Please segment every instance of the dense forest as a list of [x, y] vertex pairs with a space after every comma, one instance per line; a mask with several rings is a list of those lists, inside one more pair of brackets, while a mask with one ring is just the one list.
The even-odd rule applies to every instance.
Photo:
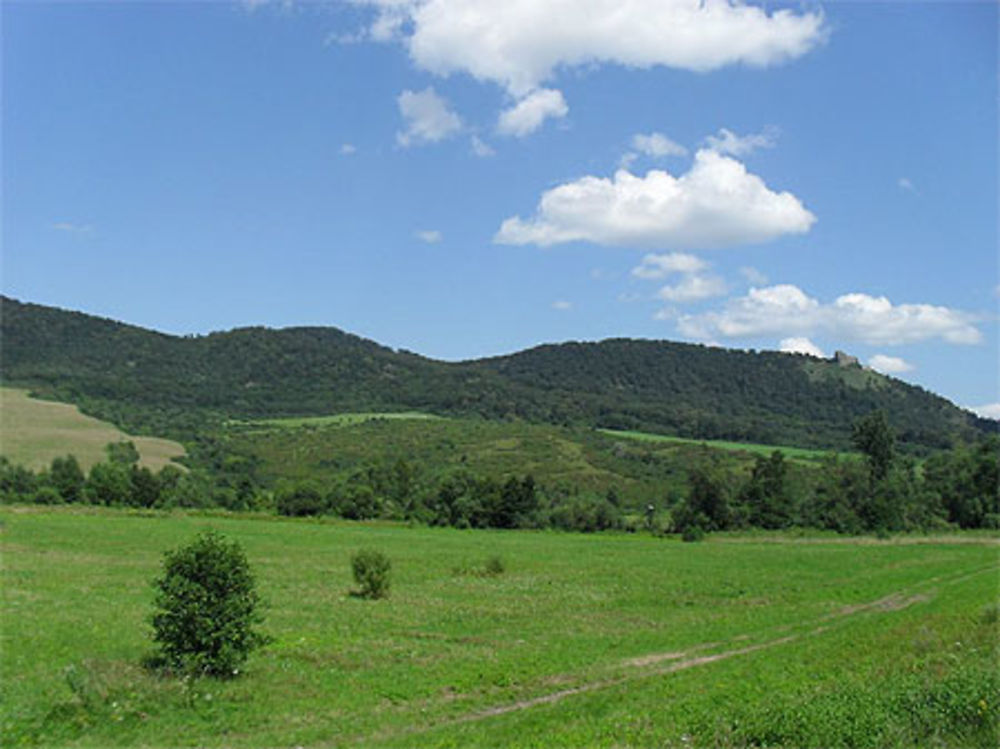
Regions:
[[326, 414], [349, 411], [417, 410], [445, 415], [651, 431], [705, 439], [724, 439], [840, 449], [849, 448], [853, 421], [878, 408], [887, 413], [903, 449], [920, 452], [949, 447], [996, 431], [996, 423], [980, 418], [923, 389], [866, 370], [801, 355], [731, 350], [662, 341], [616, 339], [601, 342], [548, 345], [506, 356], [456, 363], [436, 361], [405, 351], [397, 351], [333, 328], [247, 328], [201, 336], [172, 336], [84, 314], [1, 298], [0, 302], [1, 378], [4, 384], [26, 385], [40, 395], [76, 403], [85, 411], [137, 434], [154, 434], [188, 440], [231, 419]]

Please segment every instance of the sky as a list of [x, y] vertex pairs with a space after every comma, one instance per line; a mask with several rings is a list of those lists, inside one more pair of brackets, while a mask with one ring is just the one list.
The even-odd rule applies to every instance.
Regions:
[[180, 0], [173, 2], [0, 0], [2, 44], [2, 245], [0, 291], [17, 299], [82, 311], [174, 334], [199, 334], [245, 326], [332, 325], [391, 346], [450, 361], [506, 353], [547, 342], [624, 337], [677, 340], [743, 349], [854, 354], [866, 366], [943, 395], [958, 404], [998, 418], [998, 5], [993, 2], [731, 2], [727, 0]]

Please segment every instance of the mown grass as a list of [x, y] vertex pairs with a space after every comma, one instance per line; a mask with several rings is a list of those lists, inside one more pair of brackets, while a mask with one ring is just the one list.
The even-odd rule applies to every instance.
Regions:
[[[989, 538], [977, 543], [792, 543], [716, 540], [694, 545], [645, 536], [473, 531], [229, 516], [171, 515], [4, 507], [3, 511], [3, 731], [5, 745], [392, 746], [653, 746], [774, 745], [797, 746], [991, 745], [997, 723], [996, 620], [983, 613], [997, 602], [998, 547]], [[179, 681], [148, 674], [138, 665], [150, 646], [147, 617], [163, 551], [177, 547], [208, 526], [243, 544], [269, 605], [265, 627], [275, 642], [250, 660], [246, 672], [232, 681]], [[379, 548], [393, 561], [391, 597], [374, 603], [351, 596], [350, 554], [361, 547]], [[496, 575], [456, 574], [485, 564], [492, 556], [504, 560]], [[715, 662], [693, 663], [692, 658], [715, 655]]]
[[638, 431], [624, 430], [599, 429], [600, 432], [610, 436], [621, 437], [642, 441], [700, 445], [703, 444], [712, 448], [734, 452], [743, 452], [759, 455], [769, 456], [776, 450], [784, 453], [787, 457], [795, 460], [810, 461], [819, 460], [829, 455], [829, 451], [803, 448], [736, 442], [720, 440], [697, 440], [679, 437]]
[[85, 469], [107, 457], [104, 448], [108, 443], [131, 439], [140, 453], [140, 463], [156, 471], [185, 454], [184, 446], [165, 439], [129, 436], [108, 423], [81, 414], [75, 406], [31, 398], [27, 390], [5, 387], [0, 387], [0, 453], [14, 463], [36, 470], [49, 467], [53, 458], [73, 454]]

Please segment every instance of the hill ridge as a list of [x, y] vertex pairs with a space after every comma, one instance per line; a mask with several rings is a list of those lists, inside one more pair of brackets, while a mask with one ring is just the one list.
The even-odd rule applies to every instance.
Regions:
[[922, 388], [858, 368], [845, 368], [832, 361], [781, 352], [729, 349], [658, 339], [615, 338], [545, 344], [508, 354], [450, 363], [388, 346], [333, 326], [243, 327], [195, 336], [176, 336], [105, 318], [0, 296], [0, 381], [30, 387], [42, 395], [70, 402], [129, 431], [187, 437], [223, 419], [316, 415], [355, 411], [421, 410], [440, 414], [658, 432], [691, 437], [836, 448], [848, 445], [852, 421], [875, 408], [885, 408], [903, 443], [920, 449], [943, 447], [997, 427]]

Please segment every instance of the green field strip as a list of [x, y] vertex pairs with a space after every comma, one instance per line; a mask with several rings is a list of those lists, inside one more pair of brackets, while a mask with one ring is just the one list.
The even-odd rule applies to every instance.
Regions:
[[709, 447], [732, 452], [745, 452], [760, 455], [769, 456], [775, 451], [780, 451], [790, 458], [805, 461], [814, 461], [819, 460], [830, 454], [830, 451], [785, 446], [769, 445], [718, 440], [700, 440], [638, 431], [606, 429], [601, 428], [596, 431], [609, 436], [625, 438], [640, 441], [659, 443], [670, 443], [690, 445], [705, 445]]

